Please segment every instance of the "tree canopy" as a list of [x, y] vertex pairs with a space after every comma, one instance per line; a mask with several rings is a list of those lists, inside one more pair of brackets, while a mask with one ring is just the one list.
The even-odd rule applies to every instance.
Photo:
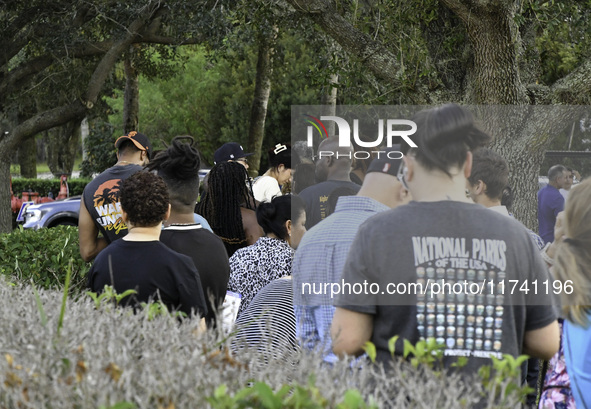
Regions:
[[[289, 105], [319, 103], [336, 87], [338, 104], [398, 104], [421, 105], [454, 102], [465, 104], [527, 106], [560, 104], [571, 105], [588, 104], [591, 93], [591, 47], [589, 18], [591, 0], [542, 1], [534, 0], [380, 0], [376, 1], [304, 0], [197, 0], [144, 1], [131, 3], [108, 0], [45, 1], [31, 0], [26, 2], [0, 1], [0, 37], [4, 46], [0, 56], [0, 171], [3, 182], [9, 179], [9, 161], [18, 147], [40, 131], [63, 126], [64, 139], [84, 117], [106, 119], [111, 106], [119, 109], [115, 98], [124, 87], [123, 59], [131, 53], [140, 76], [140, 129], [167, 140], [177, 134], [191, 133], [199, 139], [204, 156], [210, 157], [217, 146], [232, 139], [246, 144], [257, 69], [257, 54], [269, 33], [275, 31], [270, 93], [263, 147], [289, 138]], [[545, 152], [552, 140], [566, 136], [550, 119], [514, 130], [501, 123], [494, 130], [493, 147], [508, 159], [517, 195], [515, 213], [532, 228], [535, 224], [535, 181]], [[9, 230], [8, 182], [0, 187], [0, 230]], [[573, 111], [566, 120], [572, 123], [586, 119]], [[581, 140], [588, 127], [581, 125], [573, 135]], [[200, 44], [198, 49], [183, 51], [179, 45]], [[572, 146], [589, 147], [576, 141]], [[180, 104], [169, 104], [171, 97]]]

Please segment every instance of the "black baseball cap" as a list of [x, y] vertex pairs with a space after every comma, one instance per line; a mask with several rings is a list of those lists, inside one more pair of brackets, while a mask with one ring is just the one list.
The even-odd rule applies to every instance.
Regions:
[[215, 151], [214, 156], [214, 164], [231, 160], [234, 160], [252, 155], [254, 153], [245, 153], [241, 145], [235, 142], [228, 142], [223, 145], [219, 149]]
[[384, 150], [385, 151], [380, 152], [379, 156], [374, 159], [369, 166], [366, 173], [375, 172], [379, 172], [387, 174], [396, 177], [401, 163], [402, 163], [402, 154], [400, 151], [400, 144], [396, 144], [391, 147]]
[[135, 131], [132, 131], [127, 134], [120, 137], [115, 141], [115, 146], [118, 150], [120, 146], [125, 140], [131, 140], [136, 147], [138, 149], [142, 151], [146, 151], [148, 155], [148, 159], [152, 157], [152, 147], [146, 135], [139, 133]]

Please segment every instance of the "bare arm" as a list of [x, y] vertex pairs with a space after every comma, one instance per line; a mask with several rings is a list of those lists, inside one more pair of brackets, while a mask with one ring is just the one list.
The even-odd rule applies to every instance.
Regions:
[[523, 352], [531, 356], [546, 360], [550, 360], [559, 349], [560, 341], [560, 336], [559, 327], [557, 321], [555, 321], [550, 324], [542, 328], [535, 330], [525, 332]]
[[88, 262], [94, 259], [98, 254], [102, 250], [107, 246], [107, 242], [103, 237], [99, 238], [98, 235], [99, 231], [86, 207], [82, 198], [80, 204], [79, 219], [78, 223], [79, 227], [79, 240], [80, 254], [83, 259]]
[[333, 343], [333, 352], [339, 356], [350, 355], [358, 356], [362, 354], [365, 343], [370, 340], [373, 329], [373, 317], [370, 315], [349, 310], [337, 307], [333, 319], [331, 329], [331, 335]]
[[240, 208], [242, 217], [244, 230], [248, 246], [254, 244], [260, 237], [264, 236], [264, 232], [258, 223], [256, 219], [256, 215], [254, 211], [249, 209], [244, 208]]

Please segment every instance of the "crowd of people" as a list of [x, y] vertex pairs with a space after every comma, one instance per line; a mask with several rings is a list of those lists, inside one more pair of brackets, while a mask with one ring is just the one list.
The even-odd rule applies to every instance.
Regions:
[[[175, 137], [169, 147], [155, 154], [147, 136], [133, 131], [116, 140], [118, 163], [95, 178], [84, 190], [80, 214], [80, 252], [85, 261], [95, 260], [89, 274], [89, 287], [96, 292], [111, 284], [118, 293], [135, 289], [122, 303], [134, 307], [154, 299], [190, 317], [199, 316], [210, 329], [219, 325], [227, 290], [239, 295], [240, 303], [234, 318], [233, 351], [272, 345], [273, 359], [284, 359], [297, 348], [316, 352], [327, 366], [346, 356], [362, 356], [369, 340], [375, 345], [378, 364], [389, 370], [393, 349], [398, 356], [404, 352], [404, 339], [413, 343], [433, 337], [444, 348], [444, 364], [450, 367], [461, 357], [467, 358], [460, 371], [474, 374], [494, 356], [528, 354], [531, 358], [522, 370], [525, 382], [538, 386], [527, 402], [542, 408], [591, 407], [591, 297], [591, 181], [559, 164], [549, 169], [549, 184], [538, 192], [539, 233], [525, 228], [511, 213], [510, 169], [502, 156], [486, 147], [492, 139], [477, 126], [471, 112], [453, 103], [419, 112], [413, 119], [418, 128], [413, 137], [418, 149], [404, 143], [389, 147], [371, 161], [354, 163], [353, 147], [340, 146], [337, 136], [323, 139], [317, 150], [335, 154], [310, 157], [284, 142], [268, 150], [269, 168], [253, 181], [248, 174], [248, 154], [235, 142], [224, 144], [214, 155], [215, 163], [199, 191], [200, 155], [191, 136]], [[538, 290], [509, 292], [510, 282]], [[552, 291], [560, 281], [562, 291]], [[466, 290], [481, 285], [480, 291]], [[568, 292], [564, 283], [573, 283]]]

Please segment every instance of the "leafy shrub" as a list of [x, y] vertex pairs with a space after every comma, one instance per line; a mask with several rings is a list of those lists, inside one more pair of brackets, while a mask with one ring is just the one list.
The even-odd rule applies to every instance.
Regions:
[[[21, 197], [22, 192], [29, 191], [38, 192], [42, 196], [47, 196], [50, 191], [55, 199], [59, 193], [60, 187], [60, 179], [38, 179], [14, 178], [12, 181], [12, 188], [14, 193], [17, 197]], [[90, 179], [76, 178], [67, 180], [70, 196], [81, 195], [85, 187], [90, 181]]]
[[[260, 365], [262, 352], [242, 350], [232, 355], [229, 348], [232, 340], [219, 332], [200, 330], [198, 319], [179, 320], [171, 314], [150, 315], [147, 307], [143, 313], [134, 314], [132, 309], [118, 308], [111, 302], [97, 303], [85, 295], [69, 298], [63, 311], [64, 295], [54, 290], [35, 290], [27, 285], [7, 285], [0, 279], [0, 308], [3, 312], [3, 329], [0, 333], [0, 376], [4, 381], [0, 386], [0, 407], [185, 408], [239, 409], [244, 408], [327, 408], [344, 409], [385, 407], [424, 408], [471, 408], [487, 390], [476, 377], [463, 377], [456, 373], [436, 372], [427, 365], [414, 366], [404, 360], [394, 360], [391, 371], [363, 362], [354, 367], [350, 361], [340, 361], [330, 367], [323, 365], [319, 356], [300, 350], [294, 365], [287, 365], [281, 360], [269, 360], [265, 366]], [[514, 402], [503, 405], [493, 404], [485, 407], [505, 408], [515, 407]]]
[[71, 226], [58, 226], [50, 229], [31, 230], [17, 229], [10, 233], [0, 235], [0, 258], [2, 262], [0, 273], [12, 282], [19, 281], [25, 283], [33, 282], [37, 287], [46, 288], [61, 288], [65, 281], [66, 273], [71, 259], [72, 267], [71, 287], [74, 292], [79, 292], [86, 284], [86, 274], [90, 265], [83, 261], [79, 254], [78, 235], [78, 228]]

